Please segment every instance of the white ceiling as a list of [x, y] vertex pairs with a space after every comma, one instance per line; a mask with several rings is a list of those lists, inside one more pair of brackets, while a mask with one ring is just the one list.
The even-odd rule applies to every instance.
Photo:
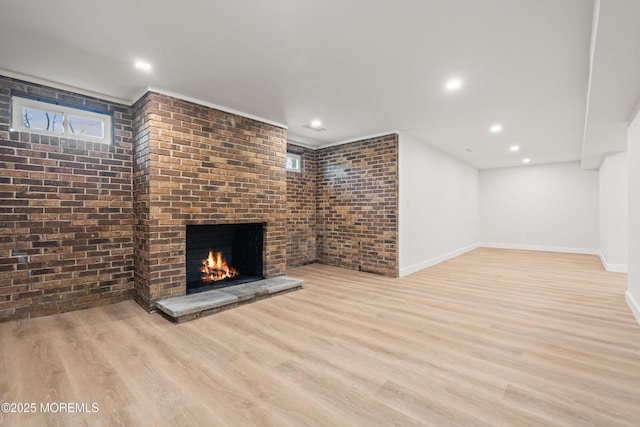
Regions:
[[[52, 3], [44, 1], [0, 0], [0, 68], [5, 74], [43, 80], [132, 102], [149, 87], [287, 125], [289, 139], [317, 147], [390, 131], [404, 132], [481, 169], [519, 165], [523, 156], [531, 157], [531, 164], [583, 159], [583, 166], [598, 167], [598, 154], [621, 148], [608, 132], [628, 120], [640, 96], [639, 52], [640, 4], [639, 0], [602, 0], [592, 78], [588, 78], [594, 0], [321, 0], [217, 0], [135, 0], [63, 0]], [[456, 93], [446, 93], [443, 83], [455, 75], [463, 79], [464, 87]], [[132, 68], [136, 59], [151, 61], [153, 69], [148, 75]], [[320, 118], [326, 131], [319, 133], [302, 126]], [[503, 123], [504, 131], [496, 136], [487, 130], [495, 122]], [[590, 87], [589, 122], [584, 126]], [[514, 154], [507, 149], [514, 143], [522, 149]]]

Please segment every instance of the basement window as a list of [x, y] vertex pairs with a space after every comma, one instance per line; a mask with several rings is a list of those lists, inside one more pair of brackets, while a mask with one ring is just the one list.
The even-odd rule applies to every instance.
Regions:
[[48, 102], [14, 96], [12, 100], [12, 130], [65, 137], [107, 143], [111, 143], [111, 135], [112, 123], [110, 115], [56, 104], [52, 102]]
[[286, 171], [301, 172], [302, 170], [302, 156], [298, 154], [287, 152], [286, 157]]

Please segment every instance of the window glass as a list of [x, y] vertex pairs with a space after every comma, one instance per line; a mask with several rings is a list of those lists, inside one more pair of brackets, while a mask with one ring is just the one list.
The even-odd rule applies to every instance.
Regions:
[[68, 123], [70, 134], [87, 136], [99, 138], [104, 138], [104, 124], [102, 120], [86, 117], [81, 117], [69, 114], [68, 117]]
[[299, 172], [301, 171], [302, 161], [301, 156], [297, 154], [291, 153], [287, 153], [286, 158], [286, 170]]
[[26, 129], [40, 130], [57, 134], [64, 134], [63, 120], [64, 116], [63, 112], [45, 111], [26, 107], [22, 109], [22, 119], [23, 127]]

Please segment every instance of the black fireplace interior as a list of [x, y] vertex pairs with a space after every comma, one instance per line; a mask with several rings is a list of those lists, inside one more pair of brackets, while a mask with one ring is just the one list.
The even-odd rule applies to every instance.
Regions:
[[[186, 225], [186, 266], [187, 294], [216, 289], [263, 279], [263, 253], [264, 227], [262, 223], [249, 223], [245, 224], [195, 225]], [[213, 280], [202, 279], [206, 274], [202, 272], [203, 262], [207, 259], [210, 250], [215, 253], [220, 252], [223, 258], [229, 266], [237, 272], [235, 277]]]

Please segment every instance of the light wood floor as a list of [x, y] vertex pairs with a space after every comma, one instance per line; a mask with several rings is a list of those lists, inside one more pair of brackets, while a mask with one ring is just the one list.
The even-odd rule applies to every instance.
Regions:
[[317, 264], [289, 271], [289, 275], [305, 279], [305, 289], [176, 326], [157, 314], [147, 314], [133, 302], [48, 317], [0, 324], [0, 402], [97, 402], [98, 414], [0, 414], [0, 426], [86, 425], [162, 426], [166, 425], [301, 426], [415, 426], [549, 426], [640, 426], [640, 330], [624, 301], [626, 275], [604, 272], [596, 256], [481, 249], [396, 281]]

